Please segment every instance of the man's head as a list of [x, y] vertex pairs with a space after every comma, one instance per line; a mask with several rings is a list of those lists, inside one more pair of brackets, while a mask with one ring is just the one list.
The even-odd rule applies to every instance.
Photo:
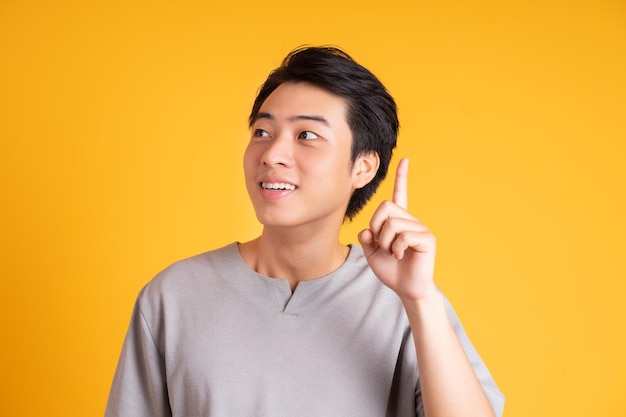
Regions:
[[352, 164], [361, 155], [373, 152], [377, 154], [380, 160], [380, 165], [374, 178], [365, 186], [354, 191], [349, 202], [345, 217], [351, 219], [358, 213], [375, 192], [381, 181], [385, 178], [398, 134], [399, 124], [397, 116], [397, 108], [394, 100], [383, 85], [369, 70], [358, 64], [346, 53], [334, 47], [304, 47], [292, 51], [282, 62], [281, 66], [273, 71], [262, 86], [255, 100], [249, 119], [250, 127], [256, 120], [260, 109], [267, 97], [280, 85], [286, 82], [305, 82], [321, 88], [342, 97], [347, 103], [347, 122], [351, 130], [353, 139], [351, 157]]

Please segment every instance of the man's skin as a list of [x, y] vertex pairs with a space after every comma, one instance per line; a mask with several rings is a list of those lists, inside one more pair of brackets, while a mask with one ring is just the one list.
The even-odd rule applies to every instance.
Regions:
[[[343, 98], [310, 84], [288, 82], [281, 85], [266, 99], [252, 128], [252, 136], [244, 156], [244, 168], [247, 188], [258, 219], [264, 225], [261, 237], [239, 245], [241, 256], [250, 267], [262, 275], [288, 280], [293, 291], [297, 291], [298, 282], [322, 277], [339, 268], [345, 260], [350, 249], [338, 241], [348, 202], [353, 191], [366, 185], [375, 176], [379, 163], [378, 154], [372, 153], [358, 156], [351, 164], [352, 134], [346, 118], [347, 105]], [[405, 308], [414, 337], [425, 413], [429, 417], [490, 416], [494, 414], [448, 319], [442, 294], [437, 289], [433, 279], [436, 243], [428, 228], [408, 212], [408, 160], [404, 159], [398, 164], [392, 200], [383, 202], [374, 213], [368, 228], [360, 233], [358, 237], [370, 267], [379, 279], [399, 296]]]

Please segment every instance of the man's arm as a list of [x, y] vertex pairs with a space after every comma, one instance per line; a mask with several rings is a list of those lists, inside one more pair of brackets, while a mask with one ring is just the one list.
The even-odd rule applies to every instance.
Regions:
[[443, 295], [438, 290], [433, 279], [436, 242], [434, 237], [425, 225], [407, 211], [408, 196], [407, 191], [408, 160], [403, 159], [398, 166], [392, 202], [383, 202], [370, 220], [370, 228], [359, 233], [359, 239], [370, 266], [380, 280], [399, 295], [406, 311], [414, 338], [420, 379], [421, 393], [426, 417], [482, 416], [496, 416], [451, 324], [447, 314]]

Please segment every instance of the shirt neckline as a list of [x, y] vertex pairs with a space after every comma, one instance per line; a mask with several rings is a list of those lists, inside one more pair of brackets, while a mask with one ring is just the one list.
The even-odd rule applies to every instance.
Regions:
[[229, 247], [239, 267], [249, 275], [261, 280], [271, 286], [276, 300], [279, 305], [282, 312], [291, 316], [296, 316], [306, 302], [304, 301], [314, 292], [322, 289], [336, 279], [340, 279], [349, 275], [341, 272], [347, 269], [356, 262], [362, 254], [361, 248], [357, 245], [353, 244], [349, 244], [350, 251], [344, 262], [336, 269], [325, 275], [313, 279], [300, 281], [293, 294], [287, 279], [270, 277], [259, 273], [250, 267], [243, 259], [239, 251], [238, 244], [241, 242], [233, 242]]

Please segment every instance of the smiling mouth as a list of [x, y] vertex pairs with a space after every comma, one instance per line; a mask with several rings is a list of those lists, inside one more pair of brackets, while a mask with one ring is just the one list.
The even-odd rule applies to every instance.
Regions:
[[263, 182], [260, 184], [261, 188], [268, 190], [295, 190], [296, 186], [292, 184], [286, 183], [275, 183]]

